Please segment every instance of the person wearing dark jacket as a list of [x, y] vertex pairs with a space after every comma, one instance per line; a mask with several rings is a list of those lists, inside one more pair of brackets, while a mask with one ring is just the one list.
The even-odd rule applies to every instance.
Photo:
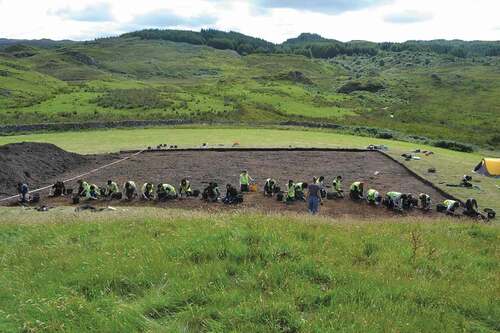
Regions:
[[29, 188], [27, 184], [25, 183], [18, 183], [17, 188], [18, 192], [20, 196], [20, 202], [23, 203], [27, 203], [29, 200], [28, 194], [29, 192]]
[[230, 184], [227, 184], [226, 187], [226, 195], [223, 200], [223, 203], [228, 204], [236, 204], [241, 202], [241, 199], [236, 188]]
[[477, 201], [473, 198], [468, 198], [470, 199], [467, 199], [464, 205], [463, 215], [468, 216], [473, 218], [477, 218], [478, 217], [482, 219], [487, 219], [487, 216], [483, 215], [479, 210]]
[[220, 196], [220, 191], [218, 187], [218, 183], [210, 182], [208, 186], [203, 190], [202, 195], [202, 200], [204, 200], [208, 202], [216, 202], [219, 200]]
[[64, 196], [66, 192], [65, 184], [61, 181], [57, 181], [52, 187], [50, 196], [53, 197], [57, 197]]
[[277, 185], [277, 181], [271, 178], [268, 178], [265, 183], [264, 188], [264, 195], [267, 196], [272, 196], [276, 193]]

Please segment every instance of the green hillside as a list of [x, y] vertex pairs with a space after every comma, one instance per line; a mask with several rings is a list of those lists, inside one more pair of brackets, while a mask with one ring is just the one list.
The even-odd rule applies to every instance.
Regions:
[[[374, 127], [382, 130], [360, 129], [387, 138], [397, 135], [394, 131], [424, 139], [447, 139], [496, 148], [500, 147], [500, 57], [486, 54], [496, 54], [495, 44], [457, 44], [465, 50], [462, 55], [439, 51], [434, 44], [380, 44], [361, 42], [342, 43], [329, 40], [310, 41], [316, 37], [307, 36], [285, 42], [279, 47], [261, 40], [238, 34], [220, 36], [210, 31], [204, 34], [212, 39], [184, 43], [130, 35], [90, 42], [51, 44], [47, 46], [10, 45], [0, 48], [0, 124], [7, 124], [144, 119], [185, 119], [258, 123], [271, 123], [287, 121], [332, 123], [355, 127]], [[321, 48], [325, 45], [342, 50], [331, 58], [323, 60]], [[219, 50], [222, 37], [230, 40], [235, 49]]]

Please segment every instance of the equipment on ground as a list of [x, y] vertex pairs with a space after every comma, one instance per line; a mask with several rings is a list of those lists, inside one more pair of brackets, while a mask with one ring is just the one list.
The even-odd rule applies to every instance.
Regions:
[[33, 193], [31, 196], [30, 200], [28, 201], [31, 203], [39, 203], [40, 201], [40, 193], [36, 192], [38, 193]]
[[484, 211], [487, 215], [489, 220], [490, 219], [494, 219], [496, 217], [496, 213], [495, 210], [494, 210], [490, 208], [485, 208]]

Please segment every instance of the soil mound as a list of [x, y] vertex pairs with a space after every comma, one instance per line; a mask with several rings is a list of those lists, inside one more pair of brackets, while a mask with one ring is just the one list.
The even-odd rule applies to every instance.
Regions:
[[44, 183], [48, 179], [53, 179], [75, 168], [87, 163], [87, 158], [84, 156], [68, 152], [52, 144], [24, 142], [0, 146], [0, 195], [15, 194], [15, 189], [18, 182], [25, 182], [32, 187], [36, 184]]

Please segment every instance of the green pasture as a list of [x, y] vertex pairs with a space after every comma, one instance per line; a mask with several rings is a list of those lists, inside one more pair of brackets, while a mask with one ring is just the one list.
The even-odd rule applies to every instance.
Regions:
[[425, 223], [410, 219], [370, 222], [345, 220], [337, 221], [300, 216], [260, 215], [250, 212], [234, 214], [207, 214], [149, 209], [98, 213], [76, 214], [68, 209], [42, 213], [3, 208], [0, 222], [0, 331], [5, 332], [277, 332], [388, 332], [494, 332], [500, 330], [499, 229], [491, 226], [459, 223], [446, 219]]

